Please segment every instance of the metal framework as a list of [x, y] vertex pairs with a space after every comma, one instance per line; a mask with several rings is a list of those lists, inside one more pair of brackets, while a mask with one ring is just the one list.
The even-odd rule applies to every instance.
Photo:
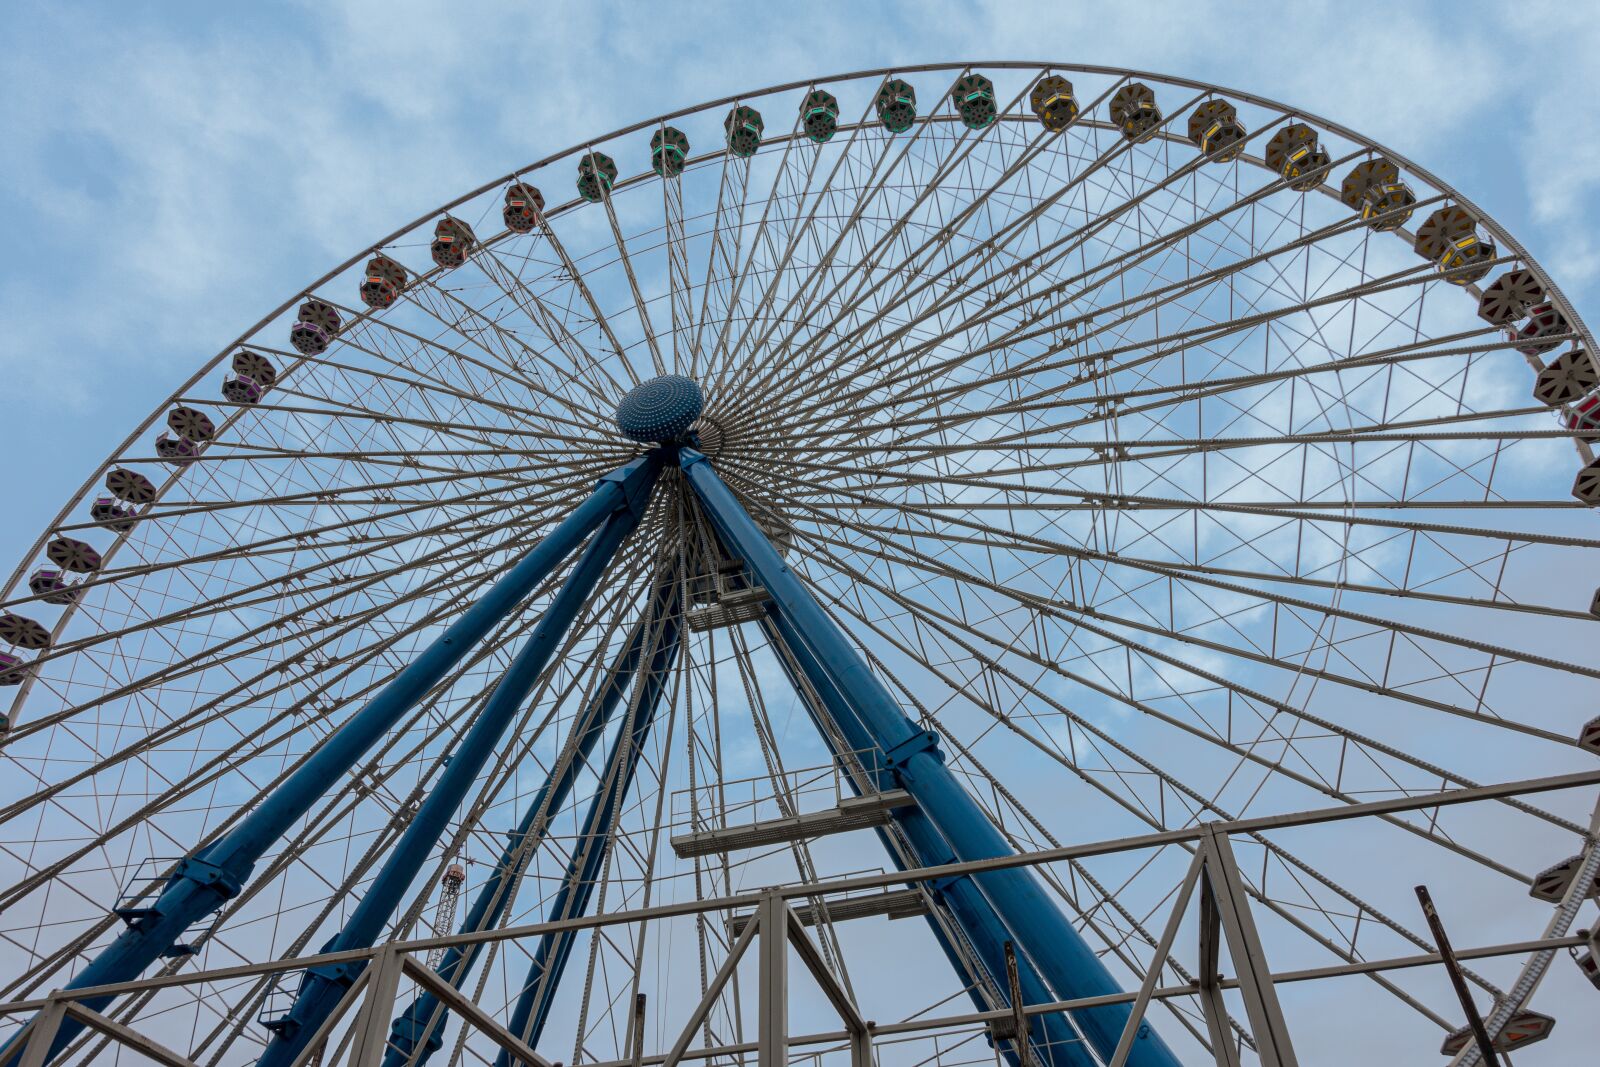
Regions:
[[[1199, 847], [1162, 937], [1161, 952], [1169, 950], [1188, 897], [1200, 877], [1207, 883], [1201, 900], [1227, 899], [1229, 916], [1201, 923], [1201, 953], [1215, 950], [1219, 927], [1252, 941], [1249, 899], [1231, 856], [1231, 837], [1359, 818], [1380, 811], [1418, 810], [1600, 785], [1600, 770], [1587, 773], [1454, 790], [1417, 797], [1228, 822], [1208, 822], [1188, 830], [1092, 843], [991, 860], [832, 881], [524, 926], [457, 934], [300, 958], [53, 993], [43, 1000], [0, 1003], [0, 1016], [33, 1015], [21, 1034], [24, 1065], [43, 1064], [59, 1026], [72, 1018], [164, 1065], [192, 1067], [191, 1060], [85, 1006], [84, 1000], [154, 988], [171, 988], [261, 973], [295, 973], [322, 965], [360, 963], [360, 975], [324, 1026], [323, 1038], [333, 1033], [339, 1014], [358, 1013], [343, 1039], [349, 1063], [377, 1064], [394, 1051], [388, 1035], [375, 1026], [394, 1013], [399, 982], [405, 977], [451, 1006], [502, 1049], [536, 1067], [550, 1064], [417, 958], [439, 947], [459, 956], [487, 944], [718, 911], [753, 907], [752, 917], [670, 1048], [647, 1055], [637, 1046], [631, 1058], [601, 1062], [598, 1067], [665, 1065], [755, 1053], [759, 1063], [789, 1063], [783, 1048], [841, 1044], [854, 1065], [871, 1062], [873, 1043], [903, 1034], [988, 1027], [1011, 1021], [1012, 1009], [932, 1017], [884, 1025], [864, 1019], [853, 996], [840, 987], [789, 901], [802, 894], [823, 898], [895, 883], [917, 884], [984, 871], [1161, 847], [1176, 840], [1193, 840]], [[693, 1049], [693, 1035], [753, 944], [759, 943], [759, 1039], [738, 1045]], [[1238, 977], [1214, 976], [1201, 996], [1209, 1001], [1226, 989], [1253, 987], [1263, 1010], [1275, 1010], [1277, 985], [1440, 965], [1444, 959], [1436, 952], [1320, 969], [1271, 972], [1259, 951], [1245, 953]], [[845, 1030], [792, 1035], [785, 1022], [786, 955], [775, 948], [792, 945], [845, 1024]], [[1027, 1018], [1085, 1007], [1131, 1002], [1129, 1032], [1151, 1002], [1194, 995], [1192, 987], [1160, 987], [1148, 980], [1138, 992], [1016, 1007]], [[1585, 936], [1569, 936], [1454, 951], [1456, 959], [1490, 959], [1580, 946]], [[1294, 1062], [1282, 1020], [1261, 1020], [1257, 1032], [1281, 1044], [1276, 1062]], [[1239, 1063], [1236, 1048], [1220, 1042], [1213, 1055], [1219, 1067]], [[1227, 1011], [1208, 1008], [1208, 1020], [1220, 1024]], [[313, 1050], [306, 1049], [296, 1063], [309, 1063]]]
[[1596, 698], [1600, 389], [1592, 336], [1551, 279], [1488, 215], [1409, 160], [1338, 125], [1251, 95], [1134, 71], [986, 62], [866, 72], [761, 90], [651, 119], [562, 152], [457, 199], [333, 270], [218, 354], [94, 472], [18, 566], [5, 590], [0, 881], [0, 1064], [110, 1062], [124, 1050], [165, 1064], [667, 1064], [690, 1060], [1098, 1067], [1295, 1062], [1320, 1035], [1281, 986], [1340, 975], [1339, 1010], [1373, 1021], [1361, 1052], [1412, 1059], [1466, 1024], [1410, 890], [1432, 881], [1442, 909], [1500, 916], [1453, 954], [1490, 1039], [1522, 1032], [1535, 990], [1552, 1015], [1593, 990], [1560, 959], [1600, 889]]

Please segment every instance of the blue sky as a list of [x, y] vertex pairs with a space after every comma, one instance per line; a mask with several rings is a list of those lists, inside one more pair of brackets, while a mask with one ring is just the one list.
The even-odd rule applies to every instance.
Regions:
[[780, 81], [890, 64], [953, 59], [1016, 58], [1121, 65], [1206, 79], [1308, 108], [1393, 146], [1449, 180], [1518, 235], [1583, 310], [1600, 290], [1600, 253], [1593, 244], [1600, 207], [1599, 9], [1548, 2], [1505, 7], [1486, 3], [1275, 5], [1240, 3], [929, 2], [845, 5], [416, 3], [409, 2], [53, 4], [11, 0], [0, 13], [0, 138], [0, 214], [13, 251], [0, 262], [1, 417], [11, 444], [8, 505], [0, 514], [0, 554], [21, 554], [97, 461], [197, 366], [284, 298], [360, 247], [480, 182], [585, 137], [682, 105]]
[[1486, 209], [1530, 249], [1583, 312], [1600, 292], [1600, 120], [1592, 105], [1600, 99], [1600, 7], [1580, 16], [1560, 4], [1522, 4], [1513, 23], [1499, 5], [1463, 3], [1403, 4], [1224, 4], [952, 3], [831, 5], [438, 3], [48, 4], [10, 0], [0, 12], [0, 137], [0, 210], [13, 252], [0, 261], [0, 344], [9, 505], [0, 511], [0, 553], [17, 558], [100, 460], [202, 362], [326, 268], [462, 191], [581, 139], [672, 109], [766, 84], [899, 63], [994, 58], [1119, 65], [1197, 78], [1302, 106], [1361, 131], [1427, 166]]

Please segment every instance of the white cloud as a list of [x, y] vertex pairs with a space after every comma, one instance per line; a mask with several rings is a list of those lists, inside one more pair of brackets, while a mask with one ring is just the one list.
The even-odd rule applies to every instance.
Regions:
[[[1553, 4], [1501, 27], [1486, 4], [1385, 9], [1354, 18], [1345, 5], [1295, 5], [1263, 18], [1260, 4], [907, 4], [853, 11], [723, 4], [636, 7], [478, 2], [439, 6], [352, 2], [305, 5], [276, 24], [223, 17], [204, 25], [142, 21], [114, 27], [83, 9], [31, 8], [0, 65], [8, 106], [0, 120], [9, 151], [0, 190], [16, 245], [0, 271], [0, 315], [7, 326], [0, 368], [14, 386], [2, 411], [15, 432], [49, 440], [16, 475], [0, 541], [26, 544], [69, 487], [177, 382], [239, 330], [335, 262], [457, 193], [595, 133], [744, 88], [894, 62], [1009, 55], [1135, 66], [1206, 79], [1307, 107], [1414, 156], [1482, 203], [1545, 260], [1581, 308], [1594, 296], [1600, 257], [1591, 244], [1600, 182], [1600, 131], [1588, 106], [1600, 93], [1590, 60], [1600, 42], [1595, 24]], [[1220, 656], [1151, 639], [1201, 667], [1221, 671]]]

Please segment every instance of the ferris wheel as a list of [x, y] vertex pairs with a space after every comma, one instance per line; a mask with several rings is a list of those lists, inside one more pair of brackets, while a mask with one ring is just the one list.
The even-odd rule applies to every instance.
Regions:
[[[1524, 945], [1459, 963], [1499, 1049], [1538, 1039], [1596, 968], [1576, 932], [1594, 925], [1600, 553], [1600, 384], [1593, 338], [1551, 278], [1490, 216], [1414, 163], [1334, 122], [1211, 84], [1107, 68], [1007, 62], [870, 71], [759, 90], [633, 124], [486, 183], [333, 269], [217, 353], [94, 471], [15, 568], [0, 605], [3, 1062], [334, 1063], [516, 1063], [524, 1048], [574, 1065], [846, 1059], [864, 1054], [797, 993], [790, 1019], [825, 1036], [767, 1046], [745, 948], [784, 921], [820, 987], [882, 1064], [1296, 1063], [1345, 1062], [1351, 1048], [1472, 1063], [1480, 1054], [1442, 970], [1373, 964], [1436, 951], [1412, 886], [1430, 884], [1459, 946]], [[1278, 986], [1217, 985], [1217, 950], [1166, 935], [1202, 875], [1210, 908], [1248, 914], [1230, 966], [1259, 953]], [[414, 942], [428, 972], [379, 969], [377, 949]], [[918, 1031], [916, 1019], [965, 1011], [967, 1022]]]

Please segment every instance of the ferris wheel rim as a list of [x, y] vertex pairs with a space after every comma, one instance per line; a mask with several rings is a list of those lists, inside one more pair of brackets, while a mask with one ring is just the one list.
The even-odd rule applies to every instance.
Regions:
[[[1472, 213], [1495, 238], [1540, 276], [1552, 301], [1561, 309], [1572, 329], [1592, 353], [1600, 350], [1591, 331], [1560, 285], [1515, 236], [1467, 196], [1410, 157], [1343, 124], [1302, 108], [1291, 107], [1271, 97], [1203, 81], [1134, 68], [1015, 59], [935, 62], [864, 69], [784, 82], [717, 98], [621, 126], [605, 134], [580, 141], [485, 182], [415, 218], [336, 265], [300, 289], [217, 352], [167, 397], [93, 470], [29, 547], [0, 591], [0, 596], [9, 597], [56, 527], [64, 523], [75, 506], [91, 493], [97, 481], [111, 469], [114, 461], [155, 425], [162, 411], [217, 368], [230, 353], [246, 343], [300, 301], [362, 260], [476, 197], [557, 162], [591, 150], [594, 145], [749, 98], [821, 85], [906, 74], [982, 68], [989, 69], [1056, 71], [1152, 81], [1212, 93], [1292, 115], [1298, 115], [1390, 159]], [[550, 212], [552, 216], [582, 206], [581, 202], [564, 204]], [[918, 123], [932, 121], [931, 116], [918, 116]], [[728, 155], [726, 147], [712, 155]], [[1260, 165], [1260, 160], [1245, 157], [1249, 162]]]
[[[1292, 110], [1266, 98], [1219, 88], [1202, 82], [1139, 71], [1104, 67], [1059, 65], [1043, 65], [1020, 61], [1008, 61], [1003, 63], [971, 64], [960, 66], [953, 64], [928, 64], [911, 67], [885, 68], [839, 75], [826, 79], [816, 79], [806, 82], [793, 82], [737, 96], [732, 96], [675, 111], [662, 116], [620, 128], [602, 139], [608, 139], [649, 127], [682, 115], [702, 112], [729, 102], [748, 97], [826, 81], [830, 83], [861, 79], [895, 73], [910, 73], [933, 70], [969, 69], [977, 65], [1023, 69], [1062, 70], [1113, 75], [1123, 80], [1132, 77], [1147, 77], [1160, 83], [1193, 87], [1272, 107], [1286, 114], [1311, 115], [1305, 112]], [[216, 366], [229, 352], [247, 342], [258, 333], [263, 326], [292, 305], [297, 296], [256, 325], [240, 340], [226, 347], [177, 391], [167, 403], [171, 403]], [[493, 188], [507, 179], [496, 179], [420, 218], [376, 245], [374, 249], [386, 246], [396, 238], [412, 232], [428, 220], [448, 211], [451, 207]], [[1350, 137], [1370, 150], [1380, 150], [1406, 163], [1432, 183], [1440, 185], [1430, 174], [1382, 146], [1353, 134], [1346, 128], [1318, 119], [1331, 129]], [[545, 159], [511, 175], [512, 180], [529, 169], [537, 169], [565, 156], [569, 156], [598, 142], [592, 139]], [[1532, 262], [1514, 241], [1490, 217], [1479, 212], [1480, 221], [1499, 236], [1505, 237], [1510, 247], [1526, 262]], [[346, 261], [299, 295], [305, 295], [327, 280], [360, 260], [364, 252]], [[96, 477], [110, 467], [110, 461], [106, 461], [80, 490], [78, 496], [66, 506], [61, 517], [78, 501], [83, 499]], [[136, 438], [139, 433], [146, 432], [165, 405], [157, 407], [145, 423], [130, 436], [130, 441]], [[28, 557], [23, 558], [12, 581], [13, 588], [28, 565]], [[560, 206], [551, 213], [558, 214], [582, 205], [575, 201]], [[1462, 204], [1471, 204], [1446, 186], [1442, 188]], [[75, 609], [75, 605], [69, 605], [63, 616], [70, 616]], [[1262, 166], [1260, 160], [1246, 156], [1246, 161]], [[723, 155], [726, 152], [712, 152], [705, 159]], [[934, 116], [926, 116], [920, 122], [935, 122]], [[1552, 281], [1548, 286], [1553, 293], [1560, 292]], [[48, 528], [36, 544], [41, 543], [50, 533]], [[1322, 192], [1328, 192], [1326, 185], [1318, 187]], [[1176, 140], [1181, 140], [1174, 135], [1166, 134]], [[1581, 334], [1581, 322], [1576, 328]], [[168, 480], [168, 484], [175, 478], [175, 474]], [[29, 556], [38, 554], [37, 549]]]
[[[1197, 82], [1138, 71], [1064, 65], [1037, 64], [1011, 61], [1007, 63], [946, 64], [888, 68], [776, 86], [753, 93], [712, 101], [619, 129], [599, 139], [588, 141], [510, 175], [490, 182], [433, 211], [335, 268], [269, 315], [239, 339], [222, 350], [163, 404], [157, 407], [148, 420], [131, 434], [122, 447], [127, 450], [158, 419], [163, 408], [181, 397], [236, 349], [249, 341], [302, 297], [311, 295], [316, 289], [360, 261], [363, 256], [378, 251], [459, 205], [531, 171], [584, 151], [595, 144], [654, 126], [684, 115], [701, 113], [752, 96], [806, 86], [864, 79], [880, 75], [989, 67], [1002, 67], [1114, 75], [1124, 78], [1146, 78], [1159, 83], [1209, 90], [1228, 97], [1274, 108], [1286, 114], [1299, 115], [1311, 119], [1373, 151], [1380, 151], [1475, 213], [1481, 224], [1498, 238], [1526, 264], [1544, 274], [1526, 251], [1489, 216], [1477, 210], [1472, 204], [1428, 173], [1408, 160], [1335, 124], [1296, 109], [1290, 109], [1271, 101]], [[118, 453], [114, 453], [90, 478], [22, 562], [10, 585], [14, 588], [49, 534], [90, 491], [96, 479], [110, 469]], [[1574, 330], [1592, 346], [1592, 339], [1573, 310], [1570, 319]], [[1554, 280], [1544, 278], [1553, 297], [1567, 306]], [[551, 210], [553, 216], [582, 205], [573, 202]], [[930, 123], [936, 120], [928, 115], [919, 121]], [[726, 154], [714, 151], [712, 157]], [[169, 483], [178, 477], [174, 472]]]

